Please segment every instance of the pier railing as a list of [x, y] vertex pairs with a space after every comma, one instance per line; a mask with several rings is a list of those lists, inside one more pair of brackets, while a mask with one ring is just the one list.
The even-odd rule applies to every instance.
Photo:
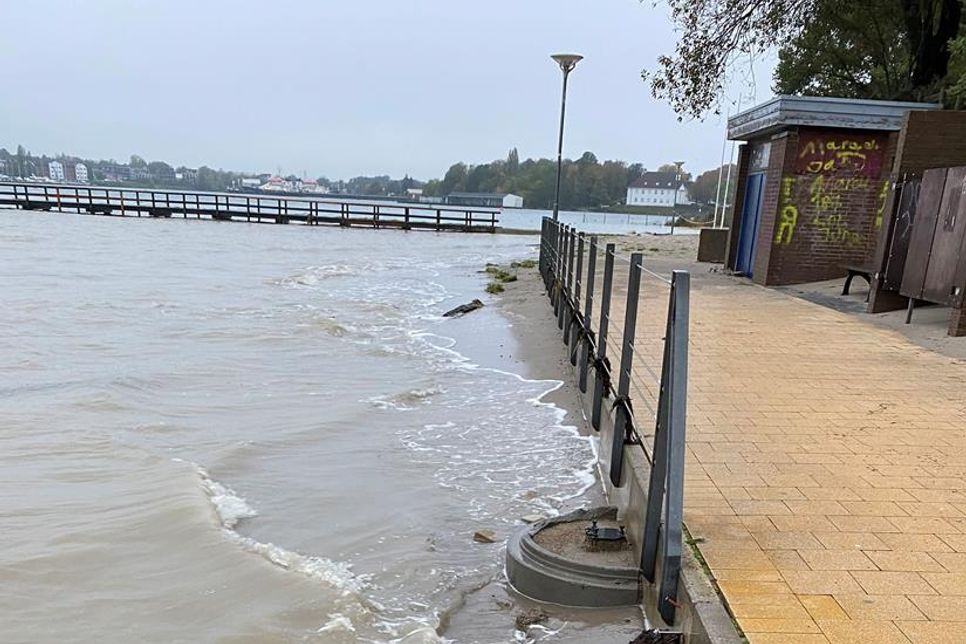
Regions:
[[0, 182], [0, 207], [9, 206], [21, 209], [102, 215], [198, 219], [284, 224], [328, 225], [469, 232], [496, 232], [500, 210], [488, 208], [459, 208], [431, 205], [325, 199], [321, 197], [187, 191], [10, 182]]
[[[681, 565], [688, 365], [690, 274], [685, 270], [663, 275], [645, 268], [641, 252], [619, 257], [613, 243], [602, 248], [597, 238], [545, 217], [542, 225], [539, 268], [577, 375], [579, 389], [587, 394], [589, 373], [594, 372], [591, 408], [591, 425], [599, 432], [606, 405], [613, 411], [614, 428], [607, 475], [615, 489], [625, 485], [624, 447], [638, 445], [651, 464], [646, 507], [642, 509], [641, 575], [657, 588], [657, 609], [668, 624], [673, 624]], [[644, 444], [648, 425], [653, 426], [653, 442], [649, 450]], [[626, 268], [626, 290], [614, 278]], [[639, 303], [659, 305], [656, 311], [641, 311]], [[648, 297], [642, 296], [642, 276], [648, 278]], [[666, 312], [661, 304], [666, 293]], [[602, 271], [597, 264], [603, 255]]]

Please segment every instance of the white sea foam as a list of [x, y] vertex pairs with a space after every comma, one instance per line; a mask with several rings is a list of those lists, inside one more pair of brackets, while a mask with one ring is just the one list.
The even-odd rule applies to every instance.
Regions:
[[286, 549], [269, 542], [261, 542], [238, 533], [235, 529], [241, 520], [256, 517], [257, 513], [245, 499], [236, 493], [229, 487], [211, 477], [205, 468], [192, 463], [197, 472], [203, 489], [217, 513], [226, 536], [249, 552], [259, 555], [269, 562], [281, 568], [322, 582], [339, 591], [343, 595], [360, 595], [368, 583], [368, 577], [354, 574], [349, 564], [330, 560], [326, 558], [301, 554]]
[[364, 401], [380, 409], [390, 409], [400, 411], [410, 411], [416, 408], [417, 406], [426, 402], [432, 397], [446, 392], [446, 389], [438, 385], [434, 385], [429, 387], [413, 389], [394, 395], [386, 395], [373, 397]]

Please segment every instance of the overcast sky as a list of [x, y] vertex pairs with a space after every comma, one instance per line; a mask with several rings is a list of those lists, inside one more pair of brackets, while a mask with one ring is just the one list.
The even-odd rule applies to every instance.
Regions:
[[[453, 161], [488, 162], [517, 146], [521, 157], [555, 156], [561, 75], [548, 54], [571, 49], [587, 57], [570, 77], [565, 154], [575, 158], [588, 149], [602, 159], [618, 158], [651, 167], [681, 159], [692, 172], [714, 167], [719, 161], [724, 133], [723, 117], [680, 123], [668, 106], [651, 98], [639, 72], [673, 49], [674, 37], [664, 6], [636, 0], [315, 0], [259, 2], [219, 0], [116, 0], [1, 2], [0, 73], [4, 96], [0, 104], [0, 148], [24, 144], [32, 152], [125, 160], [133, 154], [178, 165], [203, 165], [243, 171], [268, 171], [345, 178], [361, 174], [408, 174], [423, 179], [440, 177]], [[757, 101], [770, 97], [770, 59], [755, 64]]]

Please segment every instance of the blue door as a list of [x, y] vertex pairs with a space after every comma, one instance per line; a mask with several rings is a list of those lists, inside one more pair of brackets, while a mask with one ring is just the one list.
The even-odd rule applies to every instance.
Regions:
[[740, 227], [735, 270], [751, 278], [754, 264], [756, 240], [759, 232], [761, 207], [764, 194], [765, 173], [748, 175], [741, 212]]

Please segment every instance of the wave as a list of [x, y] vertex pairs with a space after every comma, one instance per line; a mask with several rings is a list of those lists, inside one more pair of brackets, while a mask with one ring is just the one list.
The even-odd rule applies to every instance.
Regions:
[[326, 558], [301, 554], [286, 549], [269, 542], [261, 542], [238, 533], [235, 528], [241, 522], [259, 515], [246, 499], [238, 494], [231, 488], [212, 478], [206, 469], [199, 465], [192, 463], [199, 477], [202, 488], [215, 510], [226, 536], [247, 551], [260, 556], [270, 563], [283, 569], [323, 582], [344, 595], [360, 595], [368, 584], [368, 577], [352, 573], [350, 564], [332, 561]]
[[347, 276], [357, 274], [357, 270], [345, 264], [331, 264], [333, 265], [312, 266], [305, 268], [301, 272], [279, 279], [273, 281], [272, 283], [277, 285], [294, 288], [317, 285], [321, 279], [322, 280], [333, 277]]
[[420, 389], [414, 389], [390, 396], [379, 396], [370, 398], [364, 401], [380, 409], [390, 409], [400, 411], [408, 411], [412, 410], [432, 397], [446, 392], [446, 389], [438, 385], [434, 385]]

